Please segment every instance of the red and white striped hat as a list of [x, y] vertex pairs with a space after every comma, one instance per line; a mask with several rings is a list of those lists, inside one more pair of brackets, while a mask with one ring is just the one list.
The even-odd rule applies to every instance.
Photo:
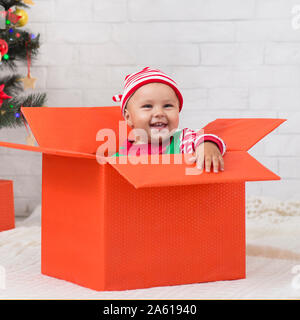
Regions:
[[179, 107], [179, 111], [181, 111], [183, 103], [183, 98], [177, 86], [176, 82], [167, 75], [160, 70], [157, 69], [153, 69], [149, 67], [145, 67], [144, 69], [138, 72], [130, 74], [125, 77], [124, 84], [124, 91], [123, 95], [115, 95], [111, 98], [116, 102], [121, 102], [121, 110], [124, 117], [124, 111], [127, 103], [132, 94], [140, 87], [146, 84], [154, 82], [158, 82], [166, 84], [170, 86], [175, 92], [178, 98], [180, 103]]

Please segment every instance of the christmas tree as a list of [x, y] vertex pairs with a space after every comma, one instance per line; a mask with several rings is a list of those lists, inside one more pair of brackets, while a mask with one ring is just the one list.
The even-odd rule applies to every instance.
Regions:
[[[25, 125], [28, 132], [26, 121], [20, 110], [21, 106], [28, 107], [39, 107], [43, 106], [46, 100], [46, 93], [32, 92], [26, 95], [25, 90], [35, 88], [35, 78], [31, 77], [30, 70], [31, 61], [37, 57], [39, 45], [40, 34], [36, 35], [22, 28], [28, 22], [28, 13], [22, 8], [30, 8], [29, 5], [35, 4], [30, 0], [0, 0], [0, 129], [4, 127], [17, 127]], [[17, 68], [16, 61], [23, 61], [27, 66], [28, 72], [26, 76], [16, 73]]]

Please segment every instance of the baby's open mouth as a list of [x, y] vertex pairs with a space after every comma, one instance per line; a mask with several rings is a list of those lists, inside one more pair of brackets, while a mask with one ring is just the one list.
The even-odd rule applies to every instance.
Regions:
[[156, 123], [150, 124], [150, 127], [153, 128], [162, 129], [167, 127], [167, 124], [162, 122], [158, 122]]

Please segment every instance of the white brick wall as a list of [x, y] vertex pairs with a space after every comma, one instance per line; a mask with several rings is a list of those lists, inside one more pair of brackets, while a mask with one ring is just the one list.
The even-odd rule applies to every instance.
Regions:
[[[266, 166], [281, 176], [282, 181], [258, 182], [247, 182], [248, 194], [266, 195], [283, 199], [299, 196], [300, 178], [300, 30], [292, 27], [292, 7], [300, 4], [299, 0], [102, 0], [37, 0], [29, 11], [29, 22], [26, 27], [33, 32], [41, 34], [41, 48], [39, 57], [34, 63], [31, 70], [32, 75], [38, 78], [36, 90], [46, 91], [48, 95], [47, 106], [60, 107], [75, 107], [114, 105], [111, 96], [120, 92], [125, 75], [146, 66], [158, 67], [175, 78], [183, 91], [184, 105], [179, 125], [198, 129], [216, 118], [227, 117], [264, 117], [289, 119], [283, 125], [252, 148], [249, 152]], [[27, 215], [41, 201], [41, 155], [23, 151], [0, 148], [1, 163], [0, 178], [14, 180], [16, 215]], [[26, 129], [1, 129], [0, 140], [25, 143]], [[20, 70], [25, 74], [27, 65], [20, 65]]]

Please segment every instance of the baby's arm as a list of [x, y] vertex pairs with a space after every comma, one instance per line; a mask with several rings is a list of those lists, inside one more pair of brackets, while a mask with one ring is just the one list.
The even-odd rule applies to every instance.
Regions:
[[213, 134], [205, 134], [197, 133], [194, 143], [195, 149], [203, 142], [211, 142], [215, 143], [218, 147], [222, 156], [225, 154], [226, 149], [226, 145], [224, 141], [219, 137]]
[[[225, 153], [226, 149], [226, 145], [224, 141], [219, 137], [213, 134], [202, 134], [202, 130], [196, 133], [193, 129], [184, 128], [182, 131], [180, 148], [181, 152], [186, 153], [196, 153], [195, 157], [190, 158], [190, 161], [194, 162], [196, 159], [197, 163], [197, 167], [201, 170], [203, 169], [204, 161], [207, 173], [210, 171], [211, 164], [213, 162], [214, 172], [218, 172], [219, 166], [222, 171], [224, 170], [224, 162], [222, 157]], [[200, 145], [204, 143], [203, 150]]]

